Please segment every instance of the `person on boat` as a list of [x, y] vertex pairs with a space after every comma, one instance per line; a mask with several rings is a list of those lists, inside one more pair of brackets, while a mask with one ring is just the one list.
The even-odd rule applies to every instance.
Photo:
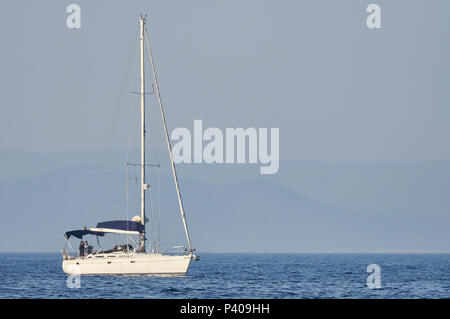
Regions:
[[84, 247], [84, 243], [85, 242], [81, 241], [79, 247], [79, 256], [82, 257], [84, 256], [84, 249], [85, 245]]
[[85, 251], [86, 255], [87, 255], [91, 254], [93, 250], [93, 246], [88, 244], [87, 240], [85, 243]]
[[85, 255], [87, 255], [91, 252], [89, 252], [89, 248], [88, 241], [85, 241], [84, 244], [84, 249]]

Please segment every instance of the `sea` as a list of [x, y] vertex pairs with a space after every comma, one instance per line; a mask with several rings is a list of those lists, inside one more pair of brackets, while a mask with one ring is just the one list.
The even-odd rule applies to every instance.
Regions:
[[0, 253], [0, 298], [186, 298], [267, 298], [271, 299], [294, 298], [435, 298], [450, 298], [450, 254], [284, 254], [208, 253], [200, 254], [200, 260], [192, 263], [186, 276], [178, 277], [136, 276], [82, 276], [77, 284], [62, 271], [60, 253]]

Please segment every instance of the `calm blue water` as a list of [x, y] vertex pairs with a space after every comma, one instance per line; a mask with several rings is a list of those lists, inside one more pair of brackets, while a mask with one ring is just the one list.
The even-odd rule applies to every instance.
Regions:
[[[450, 255], [340, 254], [201, 254], [201, 261], [193, 263], [186, 277], [145, 277], [95, 276], [81, 277], [81, 289], [69, 289], [66, 284], [67, 276], [62, 272], [60, 254], [34, 254], [2, 253], [0, 257], [0, 298], [450, 298]], [[381, 269], [381, 289], [369, 289], [366, 284], [368, 275], [365, 270], [369, 264], [378, 264]]]

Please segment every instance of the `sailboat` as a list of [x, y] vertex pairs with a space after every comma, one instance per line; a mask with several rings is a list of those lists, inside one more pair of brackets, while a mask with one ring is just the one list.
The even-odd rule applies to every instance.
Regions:
[[[84, 235], [93, 235], [97, 237], [112, 234], [139, 235], [139, 242], [135, 249], [130, 244], [120, 245], [108, 250], [92, 251], [88, 249], [84, 250], [82, 256], [70, 256], [66, 249], [62, 250], [63, 259], [62, 264], [63, 271], [68, 274], [87, 275], [185, 275], [192, 261], [198, 259], [192, 247], [174, 161], [162, 103], [146, 25], [146, 17], [142, 15], [139, 17], [140, 35], [140, 115], [141, 119], [140, 136], [140, 182], [140, 215], [134, 217], [130, 220], [116, 220], [99, 222], [96, 227], [73, 230], [65, 233], [66, 245], [72, 237], [83, 240]], [[182, 254], [163, 253], [158, 251], [146, 252], [146, 199], [145, 195], [150, 186], [146, 184], [145, 131], [145, 93], [144, 54], [144, 39], [146, 40], [148, 53], [152, 70], [154, 86], [157, 97], [170, 159], [171, 169], [177, 194], [178, 202], [188, 247], [184, 248]]]

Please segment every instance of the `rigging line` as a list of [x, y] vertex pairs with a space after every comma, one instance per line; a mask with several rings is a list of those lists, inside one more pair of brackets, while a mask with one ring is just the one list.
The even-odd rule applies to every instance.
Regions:
[[[132, 128], [139, 126], [130, 124], [135, 121], [138, 123], [139, 119], [137, 112], [135, 112], [134, 101], [131, 106], [128, 107], [128, 116], [127, 143], [126, 160], [127, 166], [126, 164], [127, 176], [127, 201], [128, 199], [127, 208], [127, 220], [129, 219], [130, 211], [130, 196], [132, 200], [131, 202], [135, 203], [136, 195], [135, 191], [131, 191], [131, 196], [130, 193], [130, 185], [129, 187], [130, 181], [129, 166], [128, 164], [130, 160], [131, 138], [132, 135], [136, 134], [136, 131], [132, 132]], [[137, 27], [136, 36], [134, 46], [136, 46], [139, 38], [139, 27]], [[134, 62], [135, 67], [137, 67], [137, 62], [139, 59], [139, 52], [137, 51]], [[135, 166], [134, 173], [135, 179], [137, 175]], [[136, 210], [136, 207], [133, 207], [133, 211]], [[138, 76], [135, 80], [139, 80]], [[128, 244], [128, 237], [127, 242]]]
[[[153, 229], [155, 229], [156, 223], [155, 225], [155, 220], [153, 206], [153, 201], [151, 193], [151, 190], [149, 193], [150, 205], [150, 207], [152, 218]], [[151, 239], [150, 242], [150, 246], [152, 242], [152, 241]], [[154, 238], [153, 232], [152, 235]]]
[[[157, 247], [157, 241], [158, 237], [157, 230], [157, 224], [158, 220], [155, 217], [155, 212], [153, 194], [153, 187], [151, 187], [148, 193], [149, 198], [150, 202], [150, 206], [152, 222], [152, 226], [151, 239], [149, 243], [148, 248], [150, 251], [151, 246]], [[148, 108], [147, 116], [151, 119], [148, 122], [148, 131], [156, 131], [155, 126], [152, 120], [153, 108], [152, 109], [153, 104], [151, 100], [149, 99], [147, 104]], [[150, 153], [154, 146], [153, 138], [149, 138], [148, 141]], [[146, 164], [143, 166], [154, 167], [160, 167], [159, 161], [158, 159], [158, 164]], [[127, 163], [127, 165], [137, 166], [142, 167], [142, 165], [140, 164]], [[148, 172], [149, 180], [151, 177], [151, 171]], [[154, 94], [154, 84], [152, 84], [153, 92]]]
[[[154, 183], [152, 181], [151, 186], [151, 187], [149, 191], [150, 205], [152, 220], [152, 243], [156, 248], [156, 244], [157, 236], [156, 238], [157, 233], [156, 228], [156, 223], [155, 210], [153, 194], [154, 187]], [[149, 139], [149, 148], [151, 152], [153, 146], [152, 139]], [[154, 173], [153, 170], [149, 170], [149, 179], [154, 177]], [[154, 165], [151, 164], [147, 166], [158, 168], [159, 166], [160, 168], [160, 164]], [[153, 127], [152, 125], [149, 126]], [[153, 151], [152, 154], [153, 156]]]
[[179, 203], [180, 211], [182, 218], [185, 232], [189, 250], [192, 254], [193, 249], [192, 248], [186, 219], [180, 190], [179, 189], [177, 176], [175, 167], [172, 153], [172, 149], [169, 137], [163, 108], [157, 79], [156, 72], [151, 51], [150, 46], [149, 38], [147, 28], [145, 28], [144, 32], [146, 36], [146, 42], [152, 68], [155, 85], [160, 108], [161, 116], [164, 126], [164, 131], [169, 152], [170, 159], [173, 176], [176, 187], [178, 199]]
[[[132, 215], [134, 215], [133, 211], [134, 212], [136, 212], [140, 209], [137, 207], [139, 200], [138, 201], [139, 193], [140, 192], [136, 192], [137, 182], [137, 167], [135, 166], [131, 166], [127, 165], [127, 168], [129, 173], [127, 182], [128, 188], [129, 203], [128, 206], [128, 214], [130, 214], [130, 210]], [[137, 122], [139, 121], [139, 120], [138, 116], [137, 116], [132, 119]], [[130, 167], [134, 168], [133, 169], [131, 175], [130, 172]], [[130, 125], [130, 129], [132, 127], [138, 127], [135, 125]]]
[[[115, 128], [118, 120], [118, 109], [120, 106], [122, 100], [122, 96], [120, 93], [116, 104], [115, 110], [117, 111], [114, 114], [113, 123], [111, 127], [110, 133], [107, 140], [105, 148], [104, 156], [102, 164], [99, 168], [103, 170], [101, 174], [100, 173], [99, 183], [103, 182], [105, 168], [106, 168], [109, 161], [109, 158], [111, 154], [111, 146], [114, 139]], [[95, 212], [98, 202], [98, 198], [97, 196], [94, 206], [94, 210]], [[128, 60], [127, 67], [127, 71], [129, 69], [130, 59], [131, 61], [130, 57]], [[127, 79], [127, 76], [123, 77]], [[124, 90], [120, 90], [121, 93]], [[124, 86], [123, 84], [122, 87]]]
[[[154, 187], [152, 187], [149, 192], [151, 208], [153, 228], [152, 239], [155, 249], [158, 245], [159, 235], [159, 222], [160, 214], [157, 216], [155, 216], [155, 210], [153, 192]], [[155, 122], [156, 121], [152, 116], [154, 111], [157, 111], [153, 104], [155, 103], [153, 99], [148, 99], [148, 110], [146, 113], [147, 117], [149, 117], [149, 122], [148, 120], [149, 127], [147, 131], [152, 132], [152, 136], [156, 137], [155, 133], [160, 131], [156, 129], [157, 126]], [[161, 166], [158, 153], [155, 146], [155, 138], [147, 139], [149, 146], [149, 151], [151, 152], [151, 156], [156, 158], [156, 164], [146, 164], [145, 166], [153, 167], [157, 167], [159, 172]], [[144, 93], [147, 94], [155, 94], [155, 84], [149, 81], [146, 83], [151, 83], [152, 89], [151, 93]], [[148, 73], [152, 72], [152, 69], [148, 63], [145, 66]], [[143, 165], [137, 164], [130, 164], [141, 167]], [[160, 191], [158, 187], [158, 195], [160, 198]], [[158, 201], [158, 210], [160, 210], [160, 204]], [[154, 153], [151, 151], [155, 149]], [[149, 174], [150, 179], [151, 174]]]
[[157, 189], [158, 195], [158, 208], [157, 227], [157, 248], [156, 248], [158, 252], [160, 249], [160, 220], [161, 216], [160, 212], [161, 204], [161, 185], [160, 181], [161, 169], [159, 166], [158, 173], [158, 191]]
[[[130, 133], [132, 125], [131, 124], [133, 117], [131, 114], [135, 114], [135, 112], [133, 112], [134, 108], [130, 106], [128, 108], [128, 118], [127, 122], [128, 126], [127, 133], [127, 145], [126, 158], [126, 162], [128, 163], [130, 159], [130, 155], [131, 133]], [[129, 181], [130, 183], [129, 176], [129, 167], [127, 164], [126, 168], [127, 174], [127, 182], [126, 187], [127, 195], [126, 193], [127, 199], [127, 221], [129, 217]], [[137, 28], [137, 30], [135, 34], [135, 42], [133, 43], [133, 47], [137, 46], [137, 44], [139, 36], [139, 28]], [[139, 56], [135, 55], [135, 68], [137, 63], [138, 57]]]
[[[154, 99], [148, 99], [148, 110], [147, 115], [149, 118], [149, 131], [152, 131], [153, 138], [148, 138], [149, 147], [150, 153], [151, 151], [151, 156], [156, 158], [156, 164], [148, 164], [145, 166], [157, 167], [159, 173], [161, 166], [158, 153], [156, 150], [155, 142], [156, 132], [161, 132], [155, 128], [157, 128], [153, 115], [154, 111], [157, 111], [154, 106]], [[154, 248], [156, 250], [158, 249], [159, 231], [159, 222], [160, 214], [157, 216], [155, 216], [155, 210], [153, 192], [154, 187], [152, 187], [149, 192], [151, 208], [153, 228], [152, 237]], [[151, 83], [152, 88], [152, 92], [147, 94], [155, 94], [155, 84]], [[152, 70], [148, 63], [146, 66], [148, 73], [152, 72]], [[158, 195], [161, 193], [158, 187]], [[159, 208], [159, 201], [158, 204], [158, 210]]]
[[133, 91], [129, 93], [140, 95], [144, 94], [145, 95], [149, 95], [154, 94], [154, 92], [146, 93], [142, 93]]
[[[99, 197], [99, 188], [103, 181], [105, 173], [105, 169], [109, 161], [111, 153], [111, 147], [114, 139], [115, 133], [115, 128], [117, 124], [119, 118], [118, 113], [123, 98], [123, 94], [119, 94], [119, 96], [116, 101], [115, 111], [113, 120], [113, 124], [111, 126], [110, 133], [106, 143], [104, 154], [104, 160], [101, 164], [97, 169], [97, 177], [94, 189], [92, 193], [91, 202], [94, 201], [93, 205], [91, 205], [88, 211], [88, 220], [92, 218], [97, 209], [98, 205]], [[129, 70], [130, 68], [132, 52], [134, 51], [134, 43], [137, 42], [137, 37], [136, 35], [132, 42], [133, 45], [131, 46], [126, 66], [126, 70], [128, 70], [121, 84], [122, 89], [118, 92], [124, 92], [123, 87], [124, 88], [130, 74]]]
[[127, 166], [135, 166], [140, 167], [144, 166], [153, 167], [160, 167], [160, 164], [144, 164], [146, 165], [131, 163], [127, 162]]
[[[129, 202], [129, 194], [128, 189], [129, 177], [128, 170], [129, 172], [129, 168], [127, 165], [126, 170], [126, 216], [127, 214], [126, 220], [128, 221], [129, 219], [129, 206], [128, 208]], [[129, 243], [128, 239], [129, 235], [127, 235], [127, 248]], [[127, 229], [128, 227], [128, 223], [127, 224]]]
[[[151, 187], [148, 192], [148, 195], [150, 203], [150, 207], [152, 222], [152, 230], [155, 230], [156, 227], [154, 210], [153, 205], [153, 196], [152, 198], [153, 187]], [[151, 232], [151, 237], [149, 242], [148, 249], [150, 250], [152, 243], [154, 243], [156, 239], [155, 240], [155, 236], [154, 232], [155, 231]], [[150, 139], [148, 139], [149, 147], [151, 149], [152, 140]], [[148, 164], [144, 166], [149, 166], [151, 167], [156, 166], [158, 165], [154, 165]], [[150, 170], [148, 175], [149, 177], [150, 179], [151, 174]], [[151, 125], [148, 126], [151, 127]]]

